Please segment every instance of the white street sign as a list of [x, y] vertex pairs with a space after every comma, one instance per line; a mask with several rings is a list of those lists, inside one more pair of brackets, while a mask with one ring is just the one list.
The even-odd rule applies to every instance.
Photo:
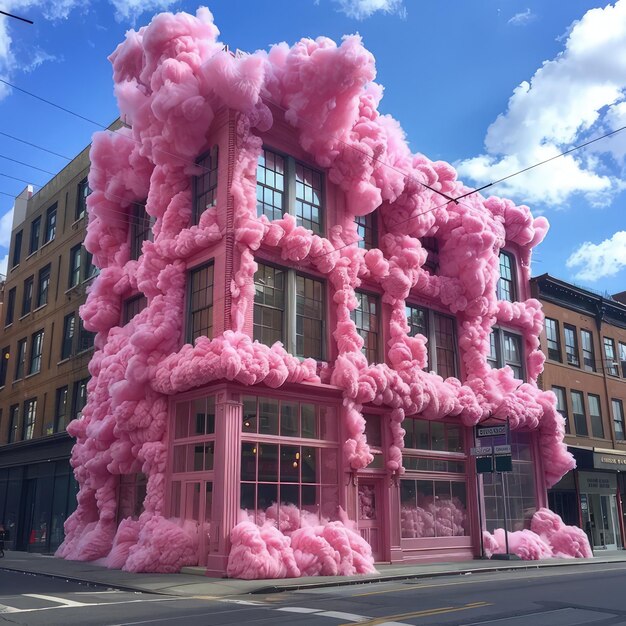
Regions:
[[489, 446], [485, 446], [487, 447], [472, 447], [471, 450], [471, 455], [474, 456], [487, 456], [492, 454], [493, 447]]
[[494, 451], [496, 455], [510, 455], [511, 453], [511, 446], [509, 445], [498, 445], [494, 447]]

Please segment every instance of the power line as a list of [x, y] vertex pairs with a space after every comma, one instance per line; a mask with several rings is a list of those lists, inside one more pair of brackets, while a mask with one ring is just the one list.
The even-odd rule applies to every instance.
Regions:
[[0, 130], [0, 135], [4, 136], [21, 143], [35, 148], [66, 160], [69, 162], [73, 160], [66, 156], [51, 150], [39, 145], [9, 134]]
[[58, 175], [55, 173], [38, 167], [12, 158], [4, 155], [0, 154], [0, 158], [2, 158], [24, 166], [37, 170], [41, 172], [49, 174], [53, 176]]
[[0, 14], [4, 15], [8, 17], [16, 19], [27, 23], [31, 25], [35, 23], [32, 20], [13, 14], [0, 10]]
[[33, 185], [38, 187], [42, 187], [42, 185], [33, 183], [30, 181], [16, 177], [4, 173], [0, 173], [0, 176], [18, 181], [24, 183], [28, 185]]

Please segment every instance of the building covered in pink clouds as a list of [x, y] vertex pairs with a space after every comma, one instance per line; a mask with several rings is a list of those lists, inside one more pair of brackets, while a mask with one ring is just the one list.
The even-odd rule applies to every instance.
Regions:
[[163, 14], [137, 32], [131, 31], [111, 57], [120, 112], [129, 128], [96, 134], [91, 148], [88, 247], [101, 271], [81, 312], [86, 328], [97, 333], [86, 407], [68, 429], [77, 440], [71, 459], [79, 485], [78, 508], [66, 524], [66, 539], [57, 554], [70, 559], [95, 560], [133, 571], [175, 571], [185, 565], [204, 565], [208, 572], [247, 578], [372, 571], [374, 562], [468, 559], [480, 554], [480, 516], [489, 532], [503, 525], [499, 482], [478, 479], [469, 452], [476, 422], [510, 419], [514, 470], [508, 477], [510, 530], [528, 531], [535, 510], [546, 505], [546, 490], [574, 465], [562, 441], [564, 428], [552, 394], [536, 388], [544, 358], [538, 346], [543, 317], [538, 301], [529, 298], [529, 255], [547, 232], [547, 222], [508, 200], [469, 192], [449, 164], [410, 152], [398, 121], [377, 111], [383, 90], [375, 82], [374, 58], [354, 35], [338, 45], [326, 38], [276, 45], [266, 52], [232, 54], [221, 42], [209, 11], [201, 8], [196, 16]]

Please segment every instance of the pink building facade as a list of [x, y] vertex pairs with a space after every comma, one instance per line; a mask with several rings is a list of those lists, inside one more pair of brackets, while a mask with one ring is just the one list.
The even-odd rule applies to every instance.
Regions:
[[72, 461], [80, 487], [77, 512], [66, 522], [66, 540], [57, 554], [137, 571], [175, 571], [186, 565], [203, 565], [211, 574], [252, 577], [373, 571], [373, 563], [471, 559], [480, 554], [481, 526], [491, 532], [503, 524], [501, 489], [490, 476], [479, 480], [470, 454], [475, 423], [510, 419], [514, 472], [508, 476], [510, 530], [529, 530], [534, 511], [546, 505], [546, 489], [574, 465], [563, 444], [563, 423], [552, 395], [536, 388], [543, 361], [538, 338], [544, 320], [539, 303], [529, 298], [530, 251], [544, 237], [548, 223], [510, 201], [469, 192], [450, 165], [410, 153], [398, 122], [377, 112], [382, 90], [374, 81], [374, 59], [354, 36], [337, 45], [324, 37], [253, 54], [230, 53], [218, 40], [210, 12], [201, 9], [196, 16], [163, 14], [122, 43], [111, 57], [120, 112], [130, 128], [95, 135], [91, 153], [88, 248], [101, 271], [81, 312], [86, 328], [97, 332], [86, 408], [68, 430], [77, 438]]

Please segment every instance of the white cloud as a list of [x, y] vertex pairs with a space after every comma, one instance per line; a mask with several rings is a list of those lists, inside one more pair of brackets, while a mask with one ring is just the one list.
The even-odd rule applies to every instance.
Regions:
[[518, 13], [509, 19], [507, 23], [516, 26], [523, 26], [527, 24], [536, 19], [536, 15], [528, 8], [524, 11]]
[[[12, 45], [11, 32], [17, 28], [33, 28], [12, 18], [0, 16], [0, 77], [10, 80], [17, 71], [27, 72], [32, 71], [45, 62], [58, 59], [41, 49], [29, 50], [29, 58], [21, 59], [16, 58]], [[91, 0], [56, 0], [52, 2], [48, 0], [10, 0], [3, 3], [2, 10], [31, 19], [36, 14], [44, 19], [53, 21], [67, 19], [74, 11], [88, 11]], [[108, 0], [115, 13], [115, 19], [120, 22], [134, 22], [140, 15], [146, 12], [155, 12], [165, 9], [174, 4], [175, 0]], [[0, 101], [4, 98], [11, 90], [5, 85], [0, 83]]]
[[343, 12], [349, 17], [361, 20], [368, 18], [378, 11], [391, 14], [397, 14], [402, 18], [406, 18], [406, 9], [403, 0], [335, 0], [339, 5], [339, 11]]
[[4, 214], [0, 219], [0, 247], [9, 248], [11, 236], [12, 227], [13, 219], [13, 208], [12, 208]]
[[[619, 0], [613, 5], [589, 11], [571, 27], [562, 51], [554, 59], [544, 62], [528, 82], [524, 81], [513, 92], [506, 110], [490, 125], [485, 138], [485, 153], [457, 163], [461, 175], [469, 177], [479, 186], [550, 157], [614, 128], [626, 113], [622, 106], [626, 93], [626, 0]], [[591, 149], [578, 151], [509, 180], [497, 187], [497, 193], [511, 195], [521, 201], [562, 205], [574, 194], [584, 194], [587, 200], [597, 205], [606, 204], [624, 187], [619, 176], [612, 172], [615, 157], [624, 158], [621, 141], [616, 135], [613, 152], [610, 141], [600, 141]]]
[[175, 0], [109, 0], [116, 12], [115, 17], [117, 21], [122, 21], [129, 20], [133, 21], [142, 14], [148, 12], [157, 12], [168, 8], [173, 4]]
[[613, 276], [626, 267], [626, 231], [618, 231], [609, 239], [597, 244], [585, 242], [567, 259], [566, 264], [568, 268], [580, 268], [575, 276], [577, 280], [592, 281], [606, 277]]
[[0, 276], [4, 278], [6, 278], [8, 266], [8, 254], [7, 254], [2, 258], [0, 260]]

